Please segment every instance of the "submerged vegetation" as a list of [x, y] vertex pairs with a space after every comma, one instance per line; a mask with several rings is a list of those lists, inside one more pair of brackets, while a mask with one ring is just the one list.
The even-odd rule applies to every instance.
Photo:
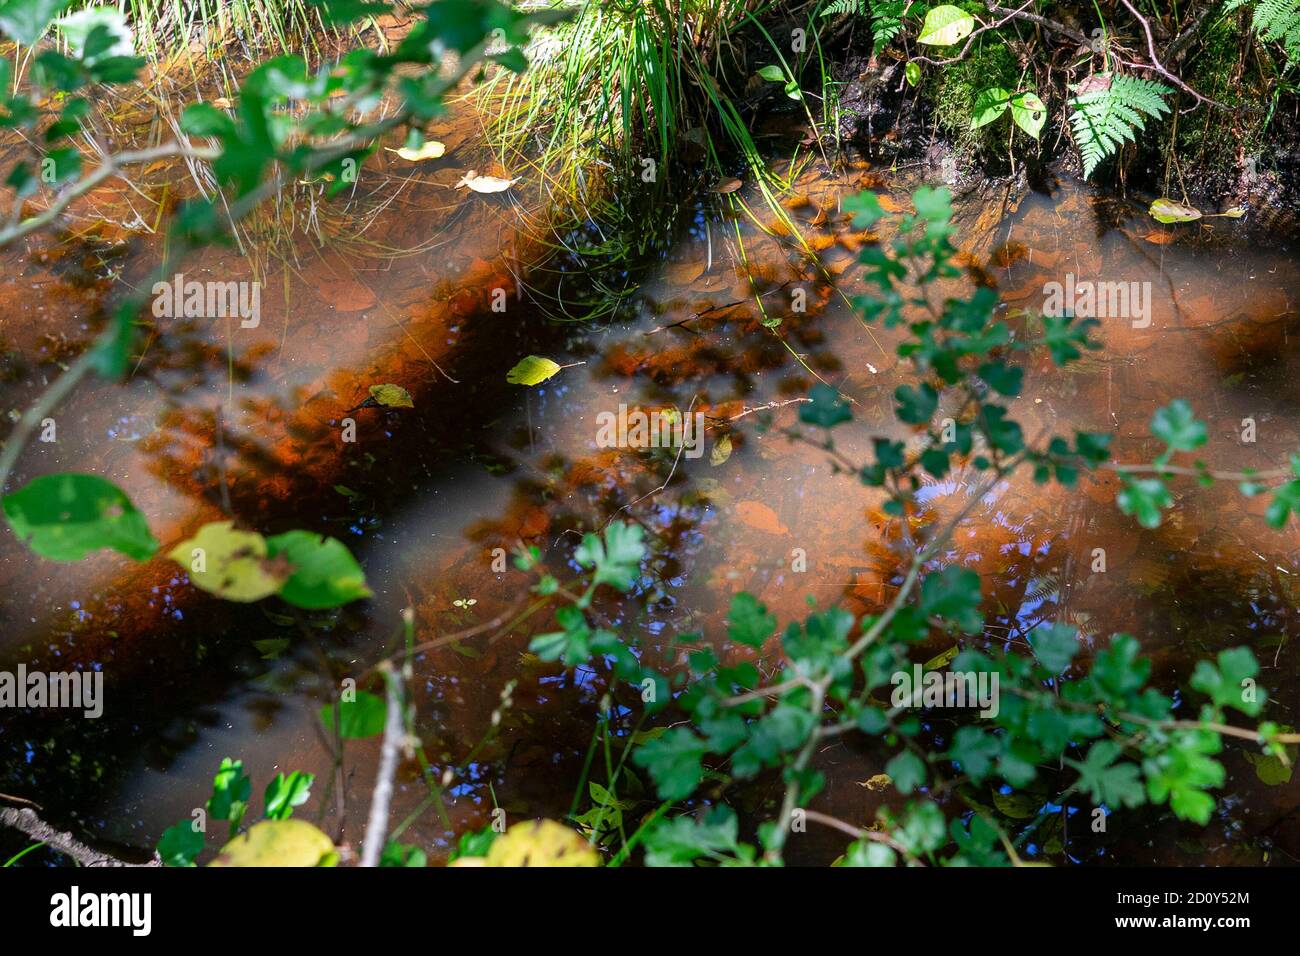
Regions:
[[[1022, 397], [1031, 379], [1076, 374], [1097, 351], [1098, 307], [1010, 308], [977, 258], [957, 247], [953, 187], [1003, 178], [1013, 190], [1060, 175], [1133, 188], [1154, 220], [1177, 229], [1213, 215], [1235, 222], [1265, 185], [1282, 205], [1295, 181], [1300, 5], [1294, 2], [1022, 4], [740, 0], [587, 0], [553, 4], [442, 0], [401, 8], [355, 0], [94, 4], [0, 0], [0, 126], [5, 132], [2, 248], [59, 237], [95, 190], [177, 162], [189, 180], [157, 203], [147, 273], [109, 266], [89, 339], [51, 361], [0, 450], [0, 501], [13, 543], [35, 562], [129, 561], [217, 601], [252, 606], [291, 637], [257, 642], [268, 660], [299, 640], [322, 660], [329, 697], [313, 716], [330, 775], [284, 770], [266, 783], [260, 816], [241, 754], [224, 759], [192, 816], [152, 835], [153, 864], [426, 866], [769, 865], [803, 862], [792, 843], [812, 826], [836, 835], [835, 865], [1018, 865], [1068, 857], [1059, 828], [1073, 811], [1097, 834], [1113, 814], [1147, 812], [1200, 828], [1224, 811], [1230, 751], [1288, 782], [1299, 742], [1250, 642], [1204, 650], [1172, 682], [1143, 634], [1103, 634], [1050, 611], [1003, 634], [991, 629], [993, 599], [958, 539], [976, 510], [1024, 475], [1047, 494], [1092, 495], [1132, 519], [1134, 534], [1158, 534], [1200, 489], [1219, 483], [1265, 501], [1259, 535], [1292, 532], [1300, 518], [1300, 448], [1275, 469], [1236, 468], [1195, 457], [1211, 438], [1195, 386], [1156, 409], [1141, 439], [1155, 457], [1119, 456], [1114, 429], [1056, 431]], [[322, 483], [355, 509], [322, 534], [305, 508], [294, 518], [232, 504], [223, 411], [252, 373], [230, 338], [207, 351], [228, 366], [227, 395], [189, 437], [217, 460], [201, 521], [148, 513], [121, 474], [92, 474], [37, 455], [65, 405], [92, 380], [132, 381], [171, 318], [260, 322], [232, 279], [189, 294], [180, 274], [224, 244], [247, 254], [260, 283], [268, 236], [291, 262], [300, 242], [363, 246], [357, 220], [329, 215], [390, 152], [410, 167], [372, 207], [405, 218], [400, 192], [448, 155], [435, 133], [459, 109], [482, 123], [486, 144], [476, 163], [431, 185], [521, 231], [498, 263], [476, 258], [443, 326], [392, 323], [418, 347], [421, 376], [461, 386], [437, 361], [473, 320], [562, 319], [563, 335], [634, 320], [647, 301], [637, 295], [685, 232], [708, 243], [708, 263], [669, 263], [694, 282], [713, 267], [715, 230], [729, 242], [741, 299], [702, 306], [688, 290], [683, 319], [643, 333], [710, 337], [710, 312], [779, 344], [789, 397], [748, 408], [746, 387], [779, 365], [710, 366], [689, 406], [660, 411], [665, 434], [713, 436], [707, 466], [720, 469], [746, 441], [778, 436], [862, 498], [863, 536], [892, 561], [870, 608], [810, 597], [803, 619], [784, 619], [760, 595], [727, 578], [726, 638], [692, 627], [640, 637], [630, 622], [688, 575], [635, 508], [679, 481], [683, 446], [631, 439], [656, 487], [638, 497], [608, 457], [585, 464], [614, 503], [557, 537], [542, 505], [514, 520], [513, 571], [492, 548], [492, 568], [519, 596], [477, 619], [479, 597], [462, 593], [436, 633], [424, 633], [409, 595], [393, 644], [366, 648], [338, 688], [326, 649], [343, 621], [382, 591], [352, 547], [382, 516], [325, 467], [277, 490], [281, 502]], [[421, 736], [418, 664], [442, 649], [472, 661], [516, 633], [528, 636], [520, 666], [599, 687], [594, 727], [563, 820], [517, 821], [491, 788], [519, 747], [502, 745], [518, 679], [493, 687], [474, 740], [436, 746]], [[380, 378], [375, 358], [363, 391], [289, 378], [293, 409], [245, 403], [283, 435], [377, 472], [394, 467], [380, 441], [353, 451], [358, 418], [408, 442], [399, 417], [425, 401], [419, 389]], [[174, 68], [237, 46], [248, 68], [200, 72], [166, 139], [141, 144], [116, 135], [104, 105]], [[810, 355], [822, 336], [808, 302], [847, 301], [897, 387], [879, 392], [878, 371]], [[850, 747], [880, 771], [859, 785], [896, 796], [871, 819], [834, 816], [818, 806], [829, 784], [820, 751]], [[449, 807], [470, 781], [487, 783], [491, 819], [438, 846], [408, 838], [428, 818], [453, 831]], [[365, 827], [344, 834], [345, 757], [365, 739], [379, 748]], [[566, 371], [599, 361], [591, 349], [571, 363], [513, 353], [497, 377], [512, 388], [563, 391]], [[699, 356], [665, 344], [663, 364], [616, 354], [666, 395]], [[866, 155], [873, 175], [919, 166], [906, 209], [877, 189], [847, 186]], [[773, 241], [801, 271], [781, 283], [748, 260], [753, 234]], [[851, 216], [853, 264], [828, 262], [814, 228]], [[526, 477], [545, 507], [561, 500], [563, 462], [541, 458]], [[745, 501], [748, 523], [771, 535], [784, 574], [788, 527], [762, 502]], [[13, 807], [0, 820], [43, 843], [49, 829], [33, 810]], [[817, 208], [797, 184], [815, 166], [838, 187]], [[410, 815], [392, 820], [397, 779], [421, 792]], [[74, 838], [51, 845], [83, 864], [103, 855]], [[39, 783], [34, 771], [15, 767], [0, 795]], [[1037, 607], [1062, 583], [1018, 581]], [[421, 238], [431, 287], [445, 250]], [[734, 409], [716, 397], [723, 377], [739, 390]], [[497, 360], [520, 341], [495, 328]], [[508, 467], [474, 451], [467, 463], [493, 471]], [[522, 440], [535, 442], [530, 392]], [[168, 480], [201, 486], [197, 467]], [[9, 863], [38, 862], [25, 843]], [[729, 311], [755, 301], [754, 322]]]

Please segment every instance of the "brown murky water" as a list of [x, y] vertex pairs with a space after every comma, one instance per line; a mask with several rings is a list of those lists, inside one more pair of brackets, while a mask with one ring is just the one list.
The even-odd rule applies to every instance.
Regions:
[[[450, 188], [466, 167], [488, 168], [464, 115], [439, 136], [461, 148], [415, 174], [387, 159], [368, 230], [320, 251], [304, 240], [247, 259], [225, 249], [186, 264], [187, 277], [263, 280], [263, 319], [256, 330], [202, 320], [156, 323], [129, 383], [89, 383], [57, 412], [58, 443], [30, 447], [15, 479], [68, 468], [116, 479], [147, 515], [164, 548], [226, 511], [263, 532], [306, 526], [342, 538], [363, 561], [376, 598], [333, 615], [289, 615], [283, 606], [237, 607], [207, 599], [164, 559], [140, 566], [108, 554], [74, 565], [51, 565], [1, 541], [0, 662], [101, 667], [106, 674], [106, 716], [73, 721], [55, 712], [17, 715], [0, 726], [1, 791], [31, 798], [113, 843], [144, 848], [203, 801], [220, 758], [242, 757], [259, 790], [276, 771], [312, 770], [327, 830], [358, 840], [378, 756], [378, 741], [350, 742], [334, 792], [320, 800], [335, 773], [315, 715], [340, 682], [401, 648], [400, 609], [413, 606], [420, 641], [493, 620], [523, 598], [525, 575], [492, 571], [494, 549], [535, 543], [562, 576], [577, 535], [616, 517], [643, 525], [655, 551], [632, 601], [605, 603], [600, 613], [663, 661], [672, 636], [692, 631], [718, 641], [731, 594], [753, 591], [785, 621], [838, 601], [865, 613], [889, 597], [898, 561], [879, 502], [816, 451], [759, 426], [766, 403], [777, 426], [795, 423], [798, 398], [819, 376], [855, 398], [858, 427], [843, 430], [842, 450], [863, 461], [873, 434], [907, 435], [893, 420], [891, 393], [905, 378], [893, 355], [894, 334], [864, 327], [845, 300], [860, 291], [852, 261], [864, 240], [838, 211], [839, 198], [865, 185], [904, 205], [916, 180], [859, 169], [800, 172], [789, 208], [811, 248], [801, 248], [756, 204], [768, 235], [716, 195], [698, 199], [671, 252], [642, 285], [627, 319], [603, 326], [549, 325], [527, 295], [528, 264], [542, 255], [536, 230], [519, 226], [532, 194], [486, 198]], [[1014, 310], [1041, 308], [1044, 284], [1067, 276], [1151, 283], [1150, 326], [1108, 319], [1096, 335], [1105, 347], [1064, 373], [1033, 352], [1017, 414], [1031, 436], [1041, 428], [1115, 430], [1120, 459], [1150, 460], [1147, 425], [1154, 408], [1185, 395], [1210, 426], [1205, 460], [1223, 469], [1280, 467], [1300, 444], [1293, 328], [1300, 271], [1290, 250], [1244, 239], [1244, 224], [1160, 227], [1131, 205], [1064, 183], [1003, 207], [999, 193], [962, 201], [960, 241]], [[1227, 488], [1185, 489], [1164, 527], [1146, 533], [1114, 508], [1114, 481], [1098, 480], [1071, 491], [1035, 486], [1026, 473], [992, 491], [943, 557], [982, 574], [989, 643], [1014, 645], [1040, 621], [1069, 620], [1093, 638], [1124, 630], [1139, 636], [1163, 686], [1185, 683], [1196, 659], [1244, 642], [1257, 650], [1275, 721], [1294, 723], [1296, 532], [1267, 530], [1261, 508]], [[412, 685], [433, 777], [459, 766], [441, 819], [414, 764], [400, 771], [395, 819], [420, 811], [402, 837], [437, 850], [499, 805], [512, 817], [566, 813], [608, 688], [598, 672], [565, 673], [526, 654], [528, 638], [551, 624], [539, 613], [493, 641], [477, 636], [418, 656]], [[0, 310], [5, 370], [0, 409], [20, 408], [93, 330], [112, 276], [145, 274], [153, 243], [109, 229], [111, 239], [43, 240], [5, 258]], [[1296, 785], [1266, 785], [1237, 750], [1217, 817], [1203, 833], [1151, 812], [1114, 815], [1107, 834], [1091, 834], [1079, 807], [1053, 817], [1029, 840], [1029, 853], [1059, 862], [1290, 863], [1300, 857]], [[597, 416], [620, 406], [704, 410], [708, 451], [727, 435], [734, 450], [725, 461], [597, 446]], [[864, 741], [842, 741], [819, 755], [828, 813], [866, 822], [886, 795], [860, 787], [888, 757]], [[574, 366], [532, 390], [504, 384], [505, 371], [531, 351]], [[415, 409], [355, 409], [371, 383], [406, 386]], [[815, 832], [791, 844], [792, 860], [826, 863], [843, 843]], [[936, 512], [961, 504], [970, 487], [961, 473], [926, 490]], [[610, 722], [619, 737], [640, 726], [633, 693], [615, 689]], [[1007, 813], [1015, 827], [1034, 814], [992, 792], [966, 792], [963, 799]], [[758, 813], [778, 792], [775, 783], [740, 794], [741, 806]], [[489, 728], [503, 686], [519, 682], [496, 735]], [[352, 414], [359, 441], [341, 442], [340, 421]], [[1255, 420], [1258, 440], [1242, 444], [1241, 421]], [[936, 637], [917, 654], [936, 655], [953, 643]], [[508, 290], [505, 313], [490, 310], [496, 288]], [[1095, 548], [1105, 549], [1106, 571], [1093, 573]]]

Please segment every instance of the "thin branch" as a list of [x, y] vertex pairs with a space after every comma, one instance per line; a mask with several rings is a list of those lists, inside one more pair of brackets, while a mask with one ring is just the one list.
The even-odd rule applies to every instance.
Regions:
[[162, 861], [156, 852], [150, 861], [140, 864], [127, 862], [105, 853], [95, 850], [78, 840], [69, 832], [59, 830], [40, 819], [33, 810], [26, 808], [18, 809], [8, 808], [0, 811], [0, 824], [20, 831], [35, 840], [43, 843], [49, 847], [70, 857], [83, 867], [162, 867]]
[[386, 683], [387, 708], [380, 764], [364, 838], [361, 867], [377, 867], [384, 847], [399, 753], [403, 748], [405, 737], [403, 717], [403, 687], [400, 674], [385, 662], [380, 668]]
[[1121, 0], [1122, 4], [1130, 13], [1141, 24], [1146, 35], [1150, 65], [1134, 64], [1142, 68], [1154, 70], [1197, 99], [1198, 103], [1206, 103], [1220, 109], [1229, 110], [1227, 106], [1210, 98], [1203, 96], [1177, 76], [1164, 67], [1156, 51], [1154, 36], [1149, 21], [1139, 13], [1129, 0]]

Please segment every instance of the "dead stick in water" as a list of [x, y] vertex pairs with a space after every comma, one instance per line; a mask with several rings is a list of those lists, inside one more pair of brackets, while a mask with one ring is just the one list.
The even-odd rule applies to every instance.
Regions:
[[99, 852], [79, 841], [69, 832], [59, 830], [41, 820], [30, 808], [17, 809], [9, 808], [0, 812], [0, 824], [20, 831], [32, 838], [70, 857], [82, 866], [91, 867], [155, 867], [163, 865], [161, 859], [156, 852], [152, 860], [141, 864], [126, 862], [108, 854]]
[[403, 692], [400, 674], [385, 661], [379, 667], [386, 683], [387, 709], [380, 765], [364, 838], [361, 867], [377, 867], [384, 847], [399, 751], [406, 737], [403, 722]]

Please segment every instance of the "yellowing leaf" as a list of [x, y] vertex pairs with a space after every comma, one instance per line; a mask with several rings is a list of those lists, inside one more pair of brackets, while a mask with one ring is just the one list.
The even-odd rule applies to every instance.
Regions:
[[417, 149], [406, 147], [389, 151], [394, 152], [404, 160], [415, 162], [439, 158], [445, 154], [446, 150], [445, 143], [433, 140], [429, 140]]
[[918, 43], [939, 46], [949, 46], [965, 38], [973, 31], [975, 24], [974, 17], [954, 5], [942, 5], [932, 8], [927, 14], [918, 37]]
[[732, 441], [730, 435], [723, 435], [715, 444], [710, 455], [710, 464], [714, 466], [718, 466], [726, 462], [732, 454]]
[[1159, 198], [1152, 203], [1149, 210], [1150, 215], [1158, 221], [1164, 223], [1175, 223], [1193, 221], [1201, 218], [1202, 214], [1198, 209], [1178, 203], [1166, 198]]
[[395, 384], [388, 383], [370, 386], [369, 391], [370, 396], [379, 404], [386, 407], [414, 407], [412, 398], [407, 390]]
[[528, 386], [533, 386], [545, 381], [557, 373], [562, 366], [550, 359], [533, 355], [529, 355], [519, 362], [507, 373], [507, 382], [511, 384], [520, 384]]
[[193, 538], [183, 541], [169, 551], [168, 556], [187, 570], [192, 583], [200, 589], [231, 601], [245, 603], [256, 601], [278, 592], [289, 574], [288, 564], [268, 560], [266, 540], [259, 533], [236, 530], [231, 521], [204, 524]]
[[859, 783], [860, 786], [874, 792], [885, 790], [892, 782], [892, 778], [887, 774], [881, 773], [872, 776], [867, 780]]
[[1244, 217], [1247, 211], [1244, 206], [1236, 206], [1216, 215], [1223, 217], [1237, 219]]
[[509, 180], [491, 176], [481, 176], [472, 170], [464, 175], [460, 181], [455, 184], [455, 188], [466, 187], [478, 193], [494, 193], [506, 190], [520, 180], [516, 179]]
[[322, 831], [304, 820], [287, 819], [262, 821], [252, 826], [247, 832], [226, 844], [210, 865], [218, 867], [312, 867], [337, 865], [338, 857], [332, 842]]
[[600, 866], [598, 853], [575, 831], [557, 822], [549, 820], [536, 820], [512, 825], [508, 831], [493, 842], [486, 858], [486, 865], [497, 867], [591, 867]]

